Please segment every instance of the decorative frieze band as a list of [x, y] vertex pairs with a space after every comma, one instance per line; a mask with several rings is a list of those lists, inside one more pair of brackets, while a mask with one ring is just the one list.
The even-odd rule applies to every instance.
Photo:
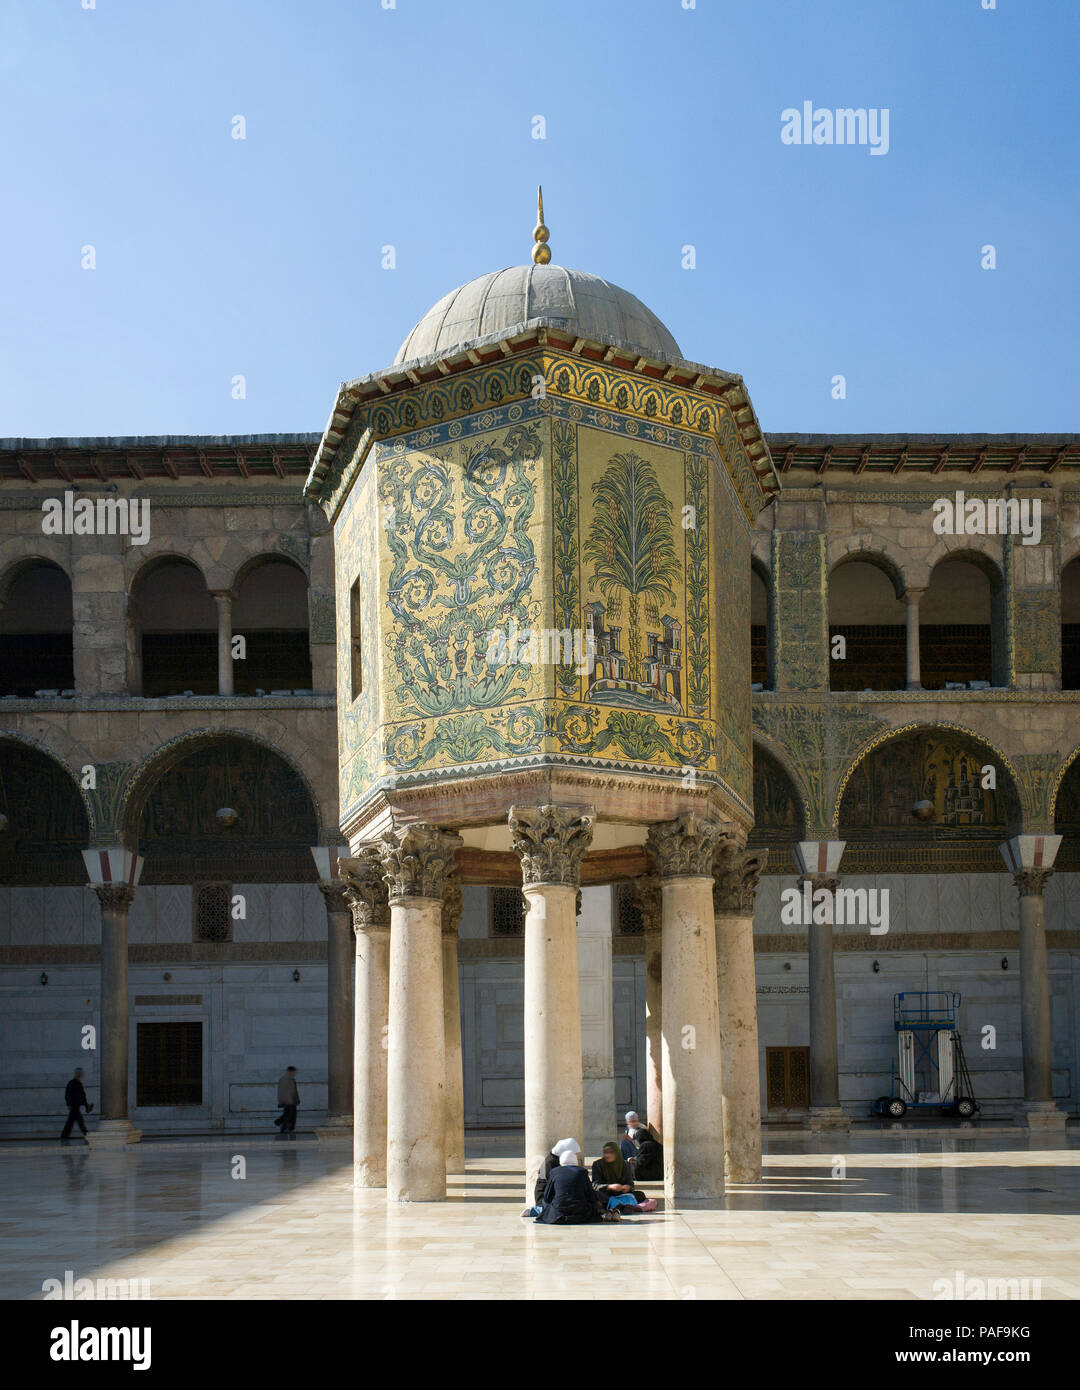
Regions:
[[581, 862], [591, 843], [595, 812], [593, 808], [544, 805], [533, 807], [512, 807], [509, 816], [513, 849], [521, 859], [524, 885], [560, 885], [578, 888], [580, 883]]

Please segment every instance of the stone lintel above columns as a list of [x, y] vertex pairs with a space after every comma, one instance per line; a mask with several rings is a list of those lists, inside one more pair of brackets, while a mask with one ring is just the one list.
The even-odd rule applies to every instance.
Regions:
[[730, 836], [734, 829], [734, 825], [705, 817], [693, 812], [685, 812], [673, 820], [651, 825], [648, 832], [647, 851], [656, 865], [661, 879], [688, 878], [695, 877], [712, 878], [713, 865], [720, 842]]
[[383, 834], [379, 846], [383, 875], [387, 884], [390, 902], [405, 899], [424, 899], [442, 901], [448, 876], [455, 868], [455, 852], [464, 842], [458, 834], [427, 823], [414, 823]]
[[591, 843], [595, 812], [593, 807], [543, 805], [534, 807], [516, 806], [511, 808], [508, 819], [512, 837], [512, 847], [521, 859], [524, 886], [548, 885], [578, 888], [580, 884], [581, 862]]
[[458, 937], [463, 910], [463, 894], [460, 873], [452, 872], [447, 878], [443, 896], [442, 917], [442, 932], [444, 936]]
[[757, 887], [768, 858], [768, 850], [747, 851], [739, 849], [732, 844], [724, 843], [715, 859], [713, 897], [715, 914], [752, 916]]
[[339, 859], [339, 869], [352, 915], [354, 932], [389, 931], [390, 914], [387, 884], [383, 876], [379, 849], [375, 846], [365, 846], [358, 857]]

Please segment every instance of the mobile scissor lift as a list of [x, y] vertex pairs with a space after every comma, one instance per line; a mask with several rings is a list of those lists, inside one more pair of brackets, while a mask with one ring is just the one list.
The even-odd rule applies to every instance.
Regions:
[[874, 1113], [900, 1119], [910, 1110], [936, 1110], [966, 1118], [972, 1117], [978, 1109], [959, 1031], [960, 993], [951, 991], [910, 991], [894, 994], [894, 1030], [897, 1040], [897, 1059], [892, 1066], [891, 1095], [879, 1097], [873, 1104]]

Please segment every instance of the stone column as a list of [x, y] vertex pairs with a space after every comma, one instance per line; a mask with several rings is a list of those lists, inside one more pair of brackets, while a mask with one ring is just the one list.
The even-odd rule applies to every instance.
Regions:
[[377, 847], [366, 846], [356, 858], [339, 860], [339, 870], [345, 883], [352, 914], [355, 945], [353, 1064], [353, 1152], [354, 1186], [361, 1188], [386, 1187], [387, 1119], [387, 1084], [390, 930], [390, 910]]
[[592, 808], [549, 806], [511, 808], [509, 819], [513, 847], [521, 859], [526, 913], [524, 928], [524, 1036], [526, 1199], [531, 1205], [536, 1175], [541, 1159], [558, 1139], [572, 1137], [583, 1143], [582, 1053], [576, 904], [582, 859], [591, 841], [595, 813]]
[[315, 1130], [319, 1141], [352, 1139], [353, 1109], [353, 978], [355, 959], [355, 945], [352, 918], [345, 884], [341, 879], [320, 880], [318, 885], [326, 904], [328, 928], [328, 1084], [326, 1125]]
[[909, 587], [905, 592], [906, 610], [906, 689], [911, 690], [921, 690], [919, 605], [926, 589]]
[[716, 1206], [724, 1193], [722, 1072], [720, 1052], [712, 868], [718, 843], [729, 827], [692, 813], [684, 813], [674, 820], [650, 827], [647, 847], [659, 870], [662, 894], [662, 1093], [665, 1179], [665, 1200], [669, 1207]]
[[387, 1099], [387, 1200], [403, 1203], [446, 1200], [445, 1050], [442, 967], [442, 909], [446, 878], [453, 867], [455, 851], [463, 842], [459, 835], [419, 822], [383, 835], [380, 848], [391, 912], [388, 1082]]
[[[813, 895], [822, 889], [831, 896], [826, 912], [813, 911], [807, 924], [809, 964], [809, 1014], [811, 1097], [810, 1119], [812, 1129], [844, 1129], [848, 1123], [839, 1102], [837, 1025], [833, 934], [834, 900], [839, 881], [836, 875], [845, 842], [802, 842], [793, 853], [803, 873], [799, 880], [800, 892], [808, 883], [813, 905]], [[813, 919], [820, 915], [828, 919], [820, 922]]]
[[612, 949], [614, 907], [612, 887], [583, 888], [576, 923], [581, 1010], [584, 1144], [586, 1154], [599, 1155], [603, 1144], [613, 1138], [615, 1119], [614, 1045]]
[[644, 935], [646, 987], [646, 1118], [650, 1128], [662, 1141], [663, 1129], [662, 1098], [662, 935], [661, 931], [662, 901], [661, 880], [655, 872], [638, 877], [634, 885], [636, 901], [643, 918]]
[[220, 695], [230, 695], [234, 694], [232, 649], [232, 621], [231, 606], [234, 595], [229, 591], [214, 591], [213, 597], [217, 606], [218, 626], [218, 675]]
[[767, 851], [749, 853], [728, 842], [715, 862], [714, 899], [718, 984], [720, 1044], [723, 1086], [725, 1174], [726, 1182], [753, 1183], [761, 1180], [762, 1139], [761, 1128], [761, 1100], [756, 1003], [756, 980], [753, 933], [755, 891], [767, 858]]
[[128, 1120], [128, 1089], [130, 1040], [127, 930], [129, 909], [135, 893], [133, 885], [116, 882], [90, 885], [100, 901], [102, 917], [101, 951], [100, 1122], [88, 1138], [92, 1147], [120, 1147], [140, 1141], [141, 1133]]
[[1024, 1084], [1024, 1111], [1028, 1127], [1035, 1129], [1064, 1129], [1066, 1116], [1054, 1103], [1052, 1088], [1052, 1035], [1044, 917], [1044, 887], [1061, 841], [1061, 836], [1020, 835], [1001, 847], [1019, 893], [1021, 1022]]
[[456, 872], [448, 876], [442, 907], [442, 966], [445, 1067], [445, 1142], [447, 1174], [462, 1175], [465, 1170], [465, 1141], [460, 990], [458, 963], [458, 937], [463, 908], [461, 877]]

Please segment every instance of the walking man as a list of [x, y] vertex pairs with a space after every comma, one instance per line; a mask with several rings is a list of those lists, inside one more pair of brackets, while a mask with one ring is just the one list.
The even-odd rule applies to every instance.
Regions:
[[65, 1091], [65, 1103], [68, 1108], [67, 1120], [62, 1132], [61, 1141], [68, 1143], [73, 1126], [77, 1123], [83, 1135], [86, 1136], [87, 1130], [81, 1111], [84, 1107], [88, 1112], [93, 1108], [87, 1099], [82, 1080], [83, 1072], [82, 1068], [76, 1068], [72, 1078], [67, 1084]]
[[290, 1066], [278, 1081], [277, 1103], [283, 1108], [283, 1112], [274, 1122], [280, 1129], [281, 1134], [291, 1133], [295, 1130], [299, 1097], [296, 1079], [296, 1067]]

